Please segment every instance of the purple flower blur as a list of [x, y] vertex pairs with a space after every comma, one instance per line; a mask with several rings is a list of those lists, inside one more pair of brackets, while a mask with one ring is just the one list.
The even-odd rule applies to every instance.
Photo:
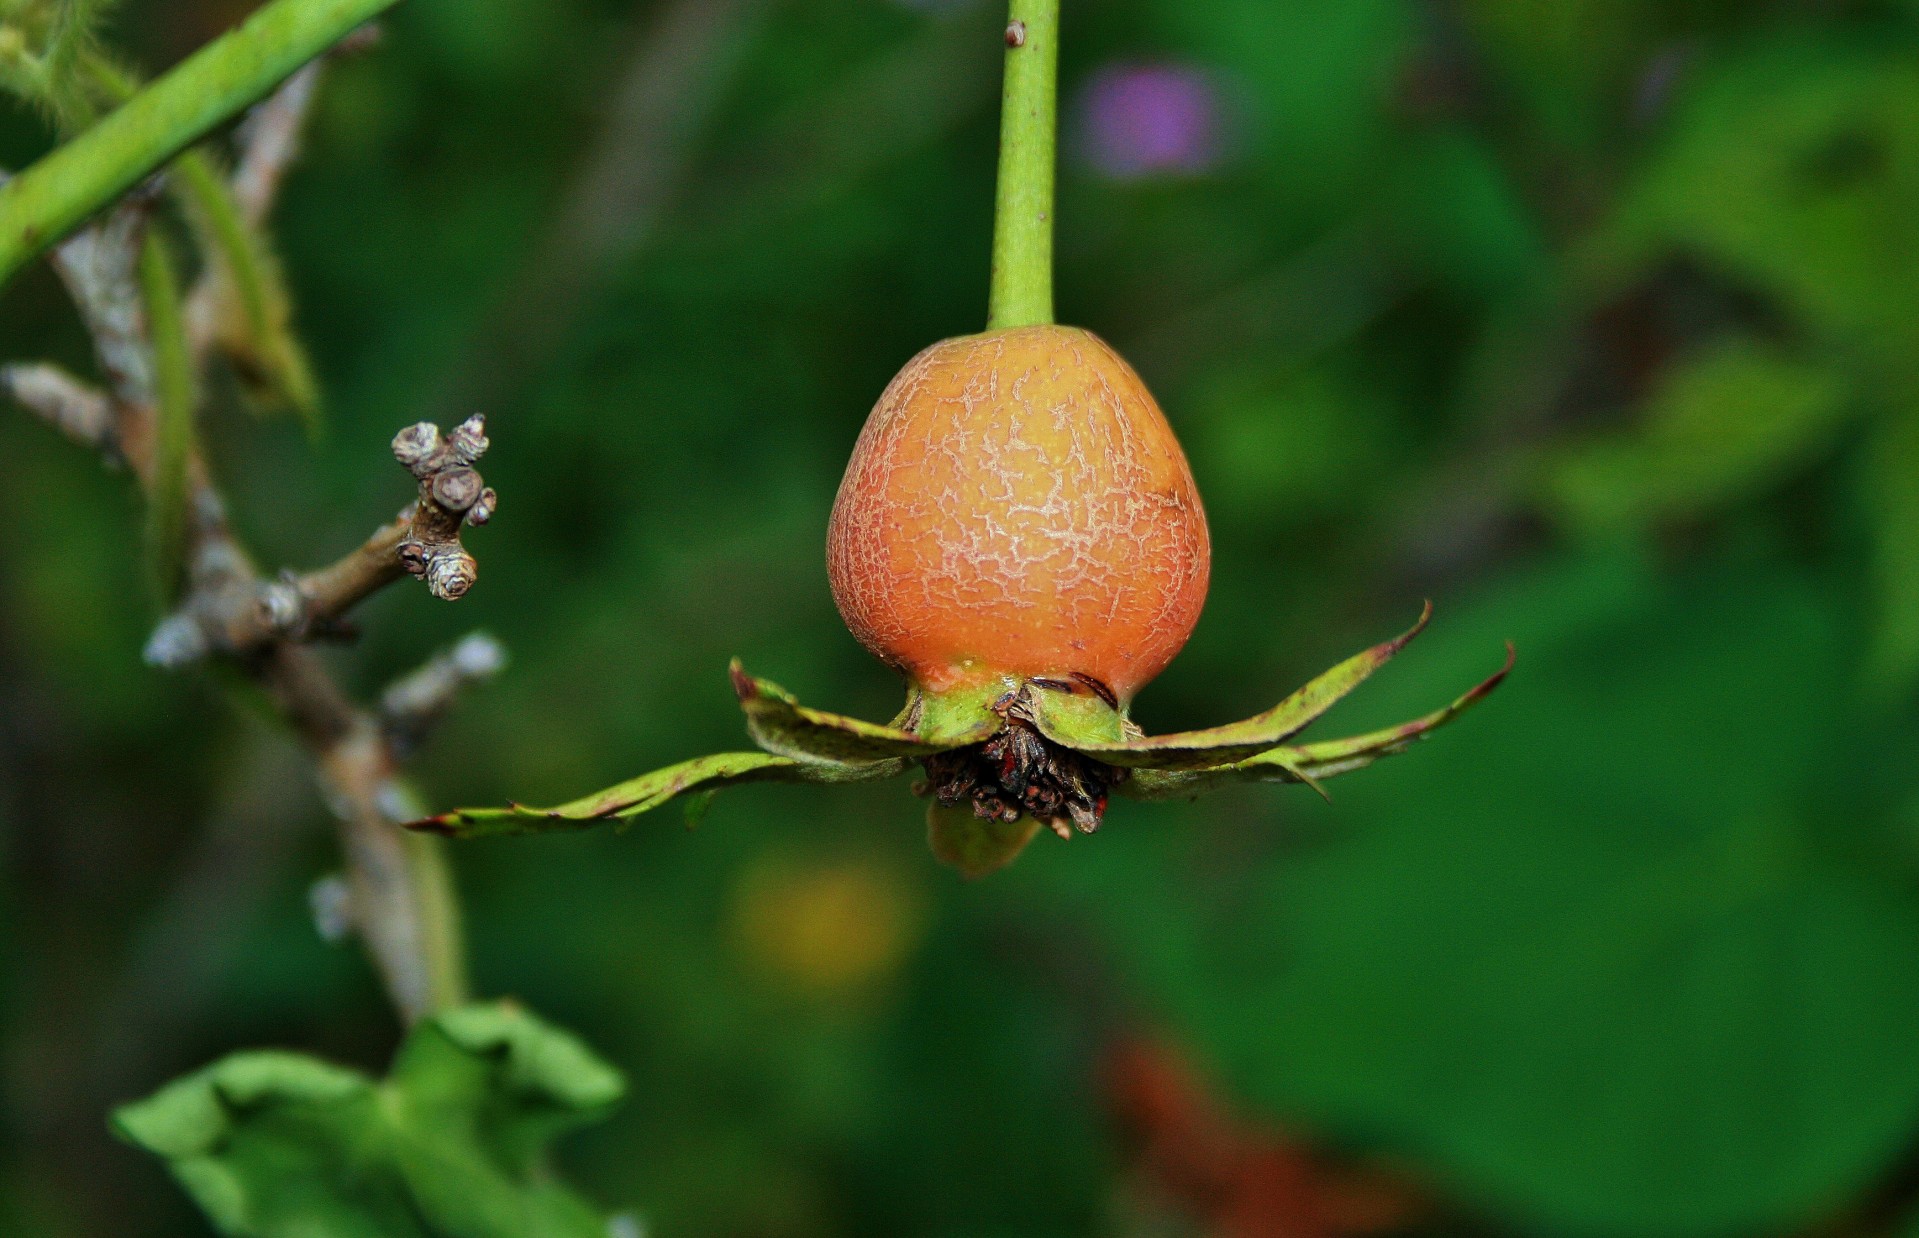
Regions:
[[1097, 173], [1116, 180], [1135, 180], [1158, 176], [1193, 176], [1217, 167], [1224, 154], [1222, 94], [1211, 76], [1197, 67], [1173, 64], [1115, 64], [1098, 71], [1082, 91], [1079, 103], [1080, 154]]

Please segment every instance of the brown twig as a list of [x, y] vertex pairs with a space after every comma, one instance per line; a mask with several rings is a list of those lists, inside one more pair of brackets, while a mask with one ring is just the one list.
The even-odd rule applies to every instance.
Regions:
[[214, 653], [243, 658], [279, 641], [303, 642], [351, 634], [344, 617], [360, 602], [409, 574], [421, 577], [435, 597], [450, 601], [463, 596], [477, 579], [477, 562], [460, 541], [463, 526], [485, 524], [497, 506], [497, 495], [471, 466], [485, 452], [484, 419], [477, 414], [444, 438], [431, 423], [418, 423], [395, 436], [393, 454], [418, 480], [418, 496], [396, 517], [339, 560], [306, 574], [285, 573], [266, 581], [219, 539], [205, 544], [192, 572], [196, 585], [179, 608], [157, 628], [146, 655], [153, 664], [177, 668]]
[[[445, 862], [435, 840], [403, 833], [397, 823], [416, 814], [397, 780], [399, 754], [387, 721], [350, 701], [305, 641], [336, 626], [354, 604], [412, 570], [440, 597], [457, 598], [473, 582], [473, 560], [458, 540], [462, 525], [482, 523], [497, 501], [471, 466], [486, 446], [481, 419], [475, 418], [444, 438], [430, 425], [413, 426], [395, 439], [395, 454], [418, 478], [419, 496], [400, 517], [339, 563], [304, 577], [265, 578], [232, 533], [209, 471], [197, 454], [188, 461], [189, 567], [185, 601], [155, 629], [146, 653], [153, 663], [175, 667], [209, 655], [222, 655], [260, 686], [315, 762], [326, 801], [338, 820], [347, 863], [351, 917], [402, 1016], [409, 1022], [464, 998], [459, 922]], [[88, 327], [113, 394], [97, 393], [45, 366], [8, 368], [5, 388], [44, 418], [127, 462], [144, 489], [155, 484], [155, 367], [134, 269], [149, 209], [142, 200], [129, 202], [60, 247], [54, 261]]]
[[305, 121], [316, 93], [325, 62], [319, 59], [304, 66], [250, 112], [235, 134], [240, 156], [231, 178], [233, 194], [244, 220], [256, 227], [264, 225], [289, 170], [298, 157]]
[[381, 696], [380, 717], [391, 748], [403, 758], [424, 742], [433, 727], [450, 711], [463, 689], [490, 679], [504, 668], [507, 656], [502, 646], [487, 633], [473, 633], [390, 686]]
[[104, 393], [55, 365], [40, 363], [0, 366], [0, 395], [10, 398], [80, 444], [104, 451], [116, 448], [117, 439], [113, 403]]

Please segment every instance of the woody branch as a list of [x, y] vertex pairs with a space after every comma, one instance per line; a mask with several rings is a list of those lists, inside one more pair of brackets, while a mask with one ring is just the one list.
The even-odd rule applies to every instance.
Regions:
[[[394, 440], [394, 455], [416, 478], [417, 496], [392, 520], [335, 563], [304, 574], [264, 574], [233, 533], [215, 480], [195, 445], [184, 458], [185, 574], [179, 601], [148, 642], [149, 661], [179, 667], [202, 658], [223, 658], [257, 684], [311, 755], [327, 805], [337, 820], [346, 860], [350, 917], [402, 1017], [409, 1022], [465, 998], [465, 979], [457, 908], [439, 841], [404, 832], [397, 823], [414, 814], [399, 776], [402, 757], [416, 746], [460, 686], [491, 674], [501, 659], [473, 651], [443, 657], [396, 687], [380, 712], [353, 703], [309, 645], [313, 640], [344, 635], [347, 615], [359, 602], [411, 572], [437, 596], [455, 600], [472, 586], [478, 567], [461, 542], [461, 531], [490, 517], [497, 500], [473, 466], [487, 447], [483, 420], [476, 416], [446, 435], [426, 422], [403, 430]], [[35, 363], [0, 366], [0, 394], [131, 471], [150, 501], [162, 499], [161, 364], [139, 274], [153, 193], [138, 192], [54, 251], [53, 263], [88, 328], [106, 390], [53, 366]], [[262, 215], [279, 176], [260, 176], [264, 155], [239, 164]], [[286, 146], [285, 120], [252, 130]], [[295, 78], [287, 90], [311, 90], [311, 79]]]

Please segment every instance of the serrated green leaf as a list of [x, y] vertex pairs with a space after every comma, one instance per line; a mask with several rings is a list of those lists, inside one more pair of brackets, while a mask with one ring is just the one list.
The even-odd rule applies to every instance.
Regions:
[[1424, 629], [1433, 612], [1429, 603], [1414, 626], [1402, 635], [1353, 656], [1289, 695], [1271, 710], [1244, 721], [1215, 728], [1111, 743], [1075, 743], [1072, 736], [1049, 731], [1043, 714], [1038, 721], [1047, 738], [1116, 766], [1135, 769], [1196, 770], [1238, 763], [1280, 745], [1304, 729], [1399, 652]]
[[575, 1039], [509, 1004], [458, 1008], [423, 1022], [409, 1035], [386, 1082], [377, 1084], [363, 1075], [292, 1053], [254, 1052], [234, 1055], [114, 1114], [114, 1126], [127, 1140], [158, 1154], [223, 1234], [252, 1238], [603, 1238], [605, 1218], [554, 1179], [544, 1162], [545, 1146], [563, 1129], [602, 1117], [624, 1092], [623, 1080]]
[[[564, 1130], [596, 1120], [623, 1096], [624, 1080], [574, 1037], [510, 1005], [469, 1006], [443, 1014], [408, 1039], [391, 1072], [390, 1086], [404, 1095], [412, 1117], [421, 1127], [477, 1139], [495, 1160], [521, 1171], [531, 1169], [545, 1146]], [[482, 1095], [492, 1098], [488, 1107], [474, 1107], [471, 1098]]]
[[875, 780], [902, 772], [906, 764], [899, 760], [843, 764], [799, 760], [756, 752], [731, 752], [700, 757], [660, 769], [551, 809], [512, 804], [501, 808], [464, 808], [408, 824], [410, 828], [462, 838], [579, 829], [634, 818], [689, 792], [753, 782], [845, 783]]
[[296, 1054], [270, 1051], [236, 1054], [168, 1086], [146, 1100], [117, 1110], [113, 1120], [119, 1135], [161, 1157], [220, 1232], [240, 1238], [424, 1238], [429, 1233], [416, 1222], [403, 1177], [382, 1155], [390, 1142], [373, 1083], [363, 1075]]
[[372, 1087], [370, 1081], [358, 1072], [337, 1067], [297, 1054], [268, 1050], [234, 1054], [209, 1069], [168, 1085], [149, 1099], [122, 1107], [113, 1115], [117, 1128], [131, 1140], [163, 1156], [178, 1157], [205, 1153], [217, 1147], [226, 1134], [232, 1111], [253, 1109], [271, 1101], [328, 1105], [343, 1103]]
[[728, 669], [753, 739], [769, 753], [802, 761], [853, 762], [916, 758], [936, 753], [958, 744], [931, 744], [904, 730], [805, 707], [777, 684], [748, 675], [736, 658]]

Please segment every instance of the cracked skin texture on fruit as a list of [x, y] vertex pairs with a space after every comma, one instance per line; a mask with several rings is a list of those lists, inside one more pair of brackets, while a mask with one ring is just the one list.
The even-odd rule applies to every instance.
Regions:
[[832, 512], [827, 564], [835, 600], [854, 634], [869, 649], [929, 691], [941, 692], [998, 678], [1092, 676], [1125, 703], [1172, 660], [1196, 624], [1209, 582], [1210, 550], [1205, 516], [1187, 461], [1168, 423], [1137, 374], [1103, 341], [1086, 330], [1048, 325], [1008, 329], [941, 341], [914, 357], [881, 395], [859, 438]]

